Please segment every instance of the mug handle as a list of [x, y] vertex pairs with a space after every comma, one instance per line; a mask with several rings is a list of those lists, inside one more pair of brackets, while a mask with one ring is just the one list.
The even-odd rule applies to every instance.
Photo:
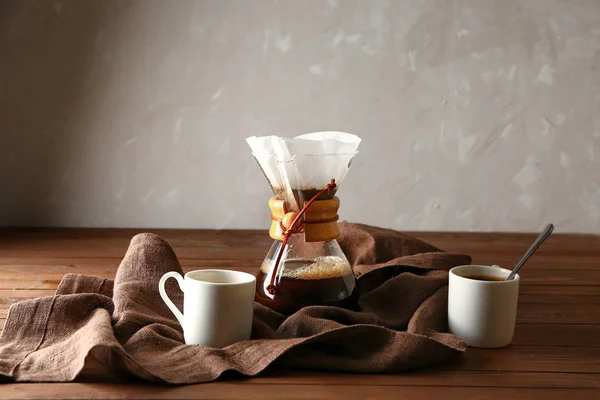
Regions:
[[166, 281], [170, 278], [175, 278], [178, 282], [180, 288], [185, 294], [184, 285], [184, 279], [178, 272], [172, 271], [168, 272], [162, 276], [159, 282], [159, 292], [161, 297], [168, 307], [176, 317], [180, 324], [184, 330], [184, 316], [177, 307], [171, 300], [168, 296], [165, 290], [165, 285]]

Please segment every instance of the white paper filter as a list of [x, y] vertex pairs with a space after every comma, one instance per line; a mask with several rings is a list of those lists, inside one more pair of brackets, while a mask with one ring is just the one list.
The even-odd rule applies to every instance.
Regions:
[[311, 133], [289, 138], [274, 136], [250, 137], [246, 139], [255, 157], [272, 186], [276, 194], [283, 191], [286, 195], [286, 199], [294, 199], [291, 195], [291, 189], [324, 188], [334, 178], [337, 184], [343, 179], [349, 167], [351, 161], [357, 152], [361, 139], [357, 136], [349, 133], [328, 131]]

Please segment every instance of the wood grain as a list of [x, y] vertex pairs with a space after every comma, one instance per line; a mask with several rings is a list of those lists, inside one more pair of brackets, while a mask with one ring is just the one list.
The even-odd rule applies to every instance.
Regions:
[[[55, 256], [57, 252], [56, 243], [61, 242], [60, 252], [62, 256], [105, 257], [122, 258], [130, 239], [136, 234], [142, 232], [154, 232], [167, 240], [176, 251], [180, 258], [206, 258], [209, 254], [212, 258], [261, 259], [272, 243], [265, 230], [194, 230], [134, 229], [42, 228], [31, 229], [25, 228], [0, 228], [0, 256], [9, 255], [8, 248], [12, 257], [26, 257]], [[503, 259], [515, 264], [538, 234], [518, 233], [468, 233], [446, 232], [407, 232], [446, 251], [461, 252], [473, 256], [475, 262], [481, 262], [502, 255]], [[531, 263], [540, 264], [540, 257], [551, 260], [558, 256], [568, 260], [567, 267], [590, 264], [591, 269], [596, 269], [598, 257], [600, 253], [600, 236], [554, 233], [537, 252]], [[572, 259], [573, 254], [577, 256], [577, 260]]]
[[[228, 378], [223, 382], [181, 387], [167, 387], [138, 383], [7, 384], [0, 386], [1, 398], [251, 398], [343, 398], [354, 399], [371, 398], [394, 399], [411, 396], [418, 398], [493, 398], [600, 399], [600, 235], [554, 235], [540, 249], [523, 270], [517, 323], [513, 345], [503, 349], [468, 349], [461, 359], [438, 368], [397, 375], [356, 375], [307, 371], [268, 371], [253, 379]], [[18, 301], [53, 294], [64, 273], [79, 273], [113, 279], [132, 235], [145, 230], [127, 229], [16, 229], [1, 228], [0, 233], [0, 331], [4, 327], [8, 307]], [[185, 271], [202, 268], [224, 268], [255, 272], [272, 242], [265, 231], [152, 230], [165, 238], [174, 248]], [[445, 250], [472, 255], [474, 263], [512, 266], [528, 248], [536, 234], [490, 233], [441, 233], [419, 232], [414, 235]]]
[[544, 346], [582, 346], [586, 347], [595, 346], [600, 346], [600, 324], [590, 325], [580, 324], [582, 325], [562, 324], [530, 324], [518, 323], [515, 329], [515, 335], [513, 339], [513, 345]]
[[330, 373], [311, 371], [277, 371], [269, 370], [258, 377], [240, 382], [251, 384], [271, 384], [275, 383], [298, 384], [317, 384], [326, 380], [328, 384], [337, 385], [347, 385], [420, 386], [454, 386], [477, 387], [500, 387], [563, 388], [600, 389], [600, 374], [563, 373], [496, 371], [452, 371], [436, 369], [422, 371], [416, 371], [395, 375], [365, 375]]
[[548, 372], [593, 373], [600, 373], [600, 347], [573, 347], [551, 346], [526, 346], [510, 345], [509, 347], [498, 349], [485, 349], [469, 348], [458, 362], [444, 367], [444, 369], [455, 370], [486, 371], [515, 371]]
[[10, 384], [2, 386], [4, 399], [46, 398], [53, 399], [124, 399], [238, 399], [242, 398], [263, 399], [288, 399], [309, 400], [329, 398], [336, 399], [367, 399], [396, 400], [400, 398], [431, 399], [526, 399], [563, 400], [570, 395], [579, 400], [597, 399], [598, 390], [590, 389], [548, 389], [503, 387], [499, 388], [455, 387], [418, 386], [346, 385], [332, 385], [324, 378], [319, 384], [309, 385], [270, 384], [258, 385], [249, 385], [226, 382], [219, 382], [179, 387], [171, 387], [144, 385], [77, 383], [47, 384]]

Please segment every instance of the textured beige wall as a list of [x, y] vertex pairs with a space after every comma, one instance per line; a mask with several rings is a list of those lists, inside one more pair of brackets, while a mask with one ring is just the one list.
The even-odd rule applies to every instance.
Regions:
[[403, 229], [534, 231], [551, 221], [562, 231], [593, 232], [600, 231], [600, 1], [535, 0], [315, 1], [37, 1], [24, 0], [0, 2], [0, 224], [220, 228], [266, 228], [269, 224], [267, 202], [270, 192], [245, 143], [245, 136], [263, 133], [290, 135], [320, 130], [344, 130], [363, 136], [362, 149], [340, 190], [341, 218]]

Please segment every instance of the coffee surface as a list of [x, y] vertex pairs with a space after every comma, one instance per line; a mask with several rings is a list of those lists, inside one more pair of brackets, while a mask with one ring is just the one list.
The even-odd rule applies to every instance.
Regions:
[[473, 280], [488, 281], [503, 281], [507, 278], [496, 276], [476, 275], [467, 275], [462, 277]]
[[[293, 258], [282, 261], [281, 269], [278, 273], [281, 277], [298, 279], [303, 280], [314, 280], [341, 277], [352, 274], [352, 270], [348, 262], [336, 256], [324, 256], [313, 258]], [[267, 274], [272, 266], [273, 260], [265, 259], [261, 267], [261, 272]]]

